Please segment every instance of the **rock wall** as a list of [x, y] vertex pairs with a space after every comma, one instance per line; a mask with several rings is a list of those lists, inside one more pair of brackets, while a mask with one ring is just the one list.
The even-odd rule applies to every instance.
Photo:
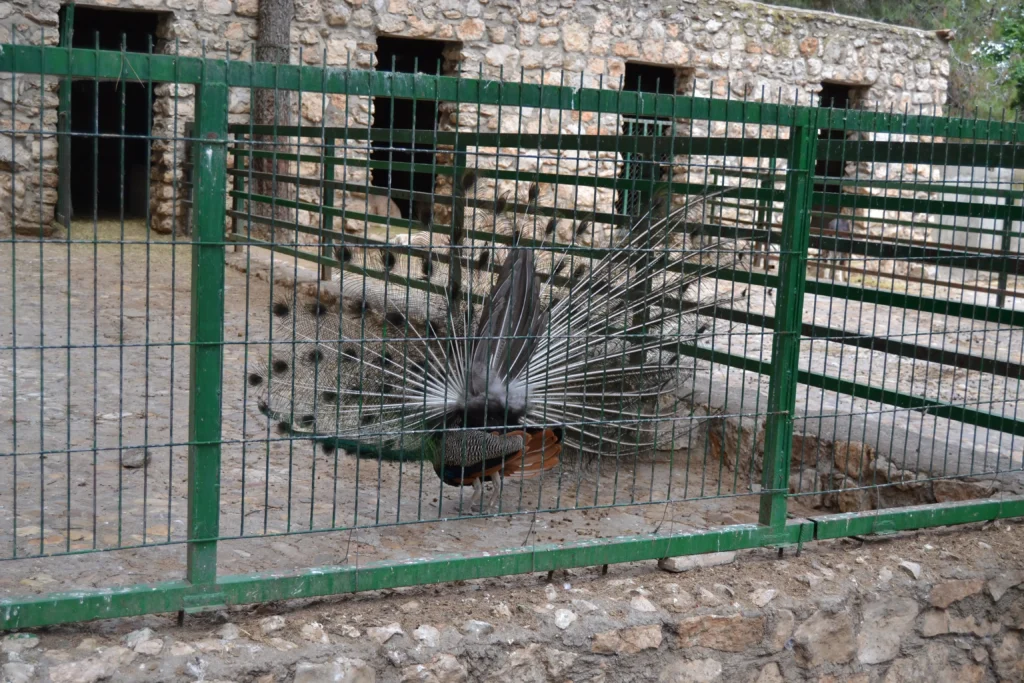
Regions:
[[41, 630], [0, 637], [4, 681], [233, 681], [260, 683], [382, 682], [486, 683], [703, 683], [1016, 683], [1024, 679], [1024, 575], [1020, 568], [1024, 529], [1014, 522], [891, 537], [887, 540], [819, 542], [779, 559], [775, 548], [662, 561], [660, 572], [653, 561], [611, 566], [606, 577], [598, 567], [433, 586], [245, 608], [188, 617], [184, 628], [175, 627], [172, 615]]
[[[57, 198], [57, 140], [53, 133], [57, 127], [58, 84], [56, 80], [21, 74], [0, 73], [0, 182], [0, 236], [8, 235], [13, 225], [26, 234], [39, 236], [50, 234]], [[3, 2], [0, 6], [0, 42], [10, 42], [12, 34], [12, 5]], [[33, 41], [55, 46], [58, 37], [55, 31], [42, 37], [36, 25], [30, 23]]]
[[[406, 0], [297, 0], [292, 32], [293, 62], [374, 69], [377, 34], [448, 41], [445, 69], [460, 76], [617, 88], [629, 61], [667, 66], [678, 71], [677, 90], [702, 96], [807, 103], [825, 80], [856, 86], [866, 106], [899, 111], [921, 107], [940, 114], [946, 98], [949, 47], [932, 34], [830, 14], [782, 9], [738, 0], [618, 3], [611, 0], [490, 0], [410, 2]], [[10, 222], [11, 169], [19, 170], [13, 185], [15, 224], [32, 232], [51, 217], [56, 197], [55, 82], [43, 84], [43, 103], [37, 79], [20, 79], [13, 95], [10, 76], [0, 74], [0, 127], [10, 129], [12, 108], [18, 130], [43, 129], [45, 136], [27, 135], [0, 149], [0, 214]], [[251, 59], [258, 0], [99, 0], [78, 5], [166, 12], [158, 30], [156, 52], [229, 57], [236, 60]], [[183, 209], [176, 184], [184, 157], [184, 123], [195, 115], [193, 86], [160, 85], [154, 109], [151, 200], [154, 228], [170, 232]], [[617, 115], [462, 106], [448, 105], [441, 129], [517, 132], [607, 133], [622, 130]], [[621, 157], [614, 152], [592, 155], [563, 150], [479, 150], [488, 155], [480, 165], [612, 177], [621, 169]], [[56, 43], [59, 5], [55, 0], [15, 0], [0, 7], [0, 42]], [[292, 103], [306, 125], [366, 125], [373, 115], [371, 102], [363, 98], [307, 94]], [[786, 136], [787, 130], [680, 120], [677, 135]], [[564, 187], [551, 191], [549, 201], [608, 211], [614, 199], [612, 191]], [[676, 169], [677, 178], [703, 179], [705, 166], [739, 165], [740, 159], [681, 159], [694, 165]], [[231, 93], [231, 121], [248, 122], [250, 93], [238, 90]], [[350, 141], [348, 155], [365, 158], [365, 143]], [[363, 170], [350, 167], [347, 178], [354, 183], [366, 179]], [[930, 175], [929, 169], [905, 168], [899, 174]], [[318, 201], [316, 188], [305, 188], [303, 198]], [[891, 169], [870, 172], [893, 177]], [[445, 192], [447, 183], [439, 181], [437, 191]], [[319, 171], [311, 164], [302, 173]]]

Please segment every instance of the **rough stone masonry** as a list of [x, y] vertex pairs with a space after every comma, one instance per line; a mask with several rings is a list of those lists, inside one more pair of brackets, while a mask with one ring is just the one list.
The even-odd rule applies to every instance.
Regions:
[[[935, 34], [826, 13], [785, 9], [736, 0], [642, 0], [626, 3], [607, 0], [297, 0], [292, 30], [292, 62], [375, 69], [378, 35], [444, 41], [445, 73], [467, 77], [519, 79], [527, 82], [617, 88], [630, 61], [675, 69], [677, 92], [736, 99], [807, 103], [827, 83], [847, 85], [857, 107], [941, 114], [946, 98], [949, 46]], [[34, 235], [51, 230], [57, 196], [57, 80], [0, 74], [0, 129], [16, 131], [0, 137], [0, 227]], [[209, 56], [250, 60], [256, 28], [257, 0], [87, 0], [76, 5], [161, 13], [155, 50], [160, 53]], [[182, 222], [181, 181], [185, 124], [195, 113], [193, 85], [158, 84], [153, 108], [150, 207], [153, 228], [166, 233]], [[444, 109], [441, 130], [606, 133], [622, 130], [617, 115], [488, 108], [465, 104]], [[494, 149], [479, 164], [541, 171], [615, 176], [622, 168], [619, 154]], [[0, 42], [58, 44], [59, 0], [14, 0], [0, 4]], [[362, 98], [308, 94], [291, 100], [306, 124], [367, 126], [373, 118], [372, 103]], [[677, 120], [677, 135], [787, 136], [787, 129]], [[564, 187], [541, 200], [606, 211], [612, 209], [613, 191]], [[922, 180], [933, 177], [929, 167], [848, 164], [843, 172]], [[705, 168], [756, 164], [758, 160], [682, 158], [675, 173], [678, 180], [705, 178]], [[248, 122], [251, 92], [233, 88], [230, 103], [231, 122]], [[351, 158], [366, 157], [366, 144], [349, 140]], [[348, 180], [360, 182], [361, 169], [348, 168]], [[318, 200], [316, 188], [304, 188], [304, 199]], [[301, 167], [301, 174], [320, 173], [316, 164]], [[445, 181], [438, 179], [436, 191], [445, 192]], [[858, 230], [881, 231], [859, 223]]]
[[189, 681], [252, 683], [470, 683], [643, 683], [1017, 683], [1024, 679], [1024, 572], [1020, 571], [1024, 528], [1014, 521], [872, 539], [816, 542], [781, 559], [774, 548], [747, 551], [677, 573], [659, 572], [652, 561], [613, 566], [606, 577], [595, 567], [559, 572], [550, 584], [543, 573], [239, 608], [189, 617], [179, 629], [170, 614], [49, 628], [0, 636], [0, 681], [63, 683]]

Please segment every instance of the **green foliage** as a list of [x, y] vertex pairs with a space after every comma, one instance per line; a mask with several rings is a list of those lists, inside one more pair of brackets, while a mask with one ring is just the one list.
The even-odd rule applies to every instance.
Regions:
[[979, 54], [983, 60], [994, 67], [998, 72], [1000, 82], [1005, 84], [1013, 91], [1010, 105], [1020, 113], [1024, 113], [1024, 6], [1020, 6], [1012, 10], [1007, 10], [996, 23], [997, 33], [993, 39], [982, 44], [979, 49]]
[[[1019, 0], [903, 0], [898, 2], [891, 0], [764, 0], [770, 4], [837, 13], [925, 30], [954, 29], [957, 37], [952, 41], [947, 111], [964, 111], [998, 118], [1009, 101], [1020, 109], [1024, 90], [1024, 65], [1021, 60], [1024, 41], [1024, 13]], [[1004, 58], [992, 51], [1010, 45], [1007, 36], [1016, 41], [1016, 51]]]

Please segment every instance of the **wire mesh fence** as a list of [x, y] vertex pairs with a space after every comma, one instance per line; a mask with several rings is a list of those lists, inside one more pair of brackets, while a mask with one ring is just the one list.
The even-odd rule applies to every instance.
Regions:
[[1019, 411], [1024, 322], [1019, 124], [819, 105], [805, 94], [764, 92], [708, 99], [566, 73], [549, 85], [393, 72], [326, 69], [83, 49], [5, 45], [0, 52], [0, 134], [11, 160], [0, 169], [0, 199], [13, 231], [0, 245], [0, 267], [10, 285], [3, 313], [0, 479], [0, 624], [6, 628], [98, 617], [166, 611], [765, 545], [1019, 515], [1024, 423]]

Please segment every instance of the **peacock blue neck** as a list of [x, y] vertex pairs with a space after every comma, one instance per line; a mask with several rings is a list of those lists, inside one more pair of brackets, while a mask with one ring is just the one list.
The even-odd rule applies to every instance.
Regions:
[[319, 443], [338, 449], [342, 449], [347, 453], [356, 457], [366, 459], [374, 459], [386, 461], [409, 461], [430, 460], [433, 454], [428, 451], [430, 440], [424, 440], [424, 447], [405, 450], [400, 450], [378, 445], [367, 444], [335, 437], [318, 438]]

